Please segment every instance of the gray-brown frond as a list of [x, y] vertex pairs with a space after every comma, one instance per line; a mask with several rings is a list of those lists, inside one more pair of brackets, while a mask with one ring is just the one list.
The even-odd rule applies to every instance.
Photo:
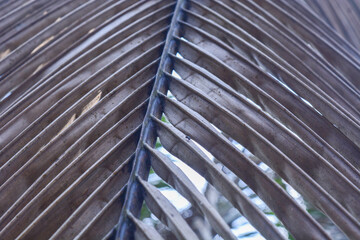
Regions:
[[[357, 0], [332, 1], [240, 0], [113, 0], [15, 1], [1, 0], [0, 5], [0, 215], [0, 239], [238, 239], [242, 237], [234, 226], [240, 218], [256, 229], [255, 233], [267, 239], [360, 239], [360, 62], [358, 25], [360, 6]], [[166, 196], [164, 189], [170, 190], [187, 201], [187, 207], [182, 209]], [[162, 183], [157, 186], [151, 179], [155, 177]], [[198, 177], [191, 177], [190, 170]], [[200, 188], [198, 181], [205, 182]]]

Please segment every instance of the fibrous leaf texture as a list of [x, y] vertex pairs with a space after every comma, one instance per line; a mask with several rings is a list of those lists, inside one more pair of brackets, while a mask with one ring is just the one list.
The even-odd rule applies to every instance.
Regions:
[[[29, 0], [0, 0], [0, 239], [240, 239], [254, 234], [260, 239], [360, 239], [360, 45], [360, 0], [354, 0], [138, 0]], [[187, 209], [181, 209], [164, 192], [165, 188], [186, 199]], [[252, 227], [255, 233], [238, 234], [235, 225], [240, 218]], [[205, 187], [199, 187], [198, 181], [205, 181]], [[194, 172], [198, 178], [194, 180], [189, 171]], [[158, 185], [151, 181], [156, 176]]]

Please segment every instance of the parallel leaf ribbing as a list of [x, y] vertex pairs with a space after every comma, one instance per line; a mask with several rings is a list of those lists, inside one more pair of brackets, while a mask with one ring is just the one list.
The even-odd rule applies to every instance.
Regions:
[[[270, 239], [328, 239], [339, 238], [360, 239], [360, 54], [360, 32], [356, 28], [360, 20], [358, 0], [331, 1], [319, 0], [129, 0], [19, 1], [0, 0], [0, 239], [241, 239], [236, 227], [240, 219], [256, 229], [255, 236]], [[167, 190], [179, 195], [187, 205], [183, 210], [165, 194]], [[202, 188], [197, 181], [205, 183]]]

